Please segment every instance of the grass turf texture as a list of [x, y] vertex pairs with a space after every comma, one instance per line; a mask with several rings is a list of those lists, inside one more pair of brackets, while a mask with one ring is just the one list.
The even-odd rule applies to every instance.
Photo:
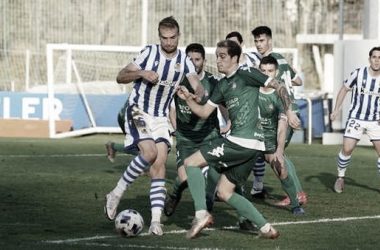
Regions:
[[[359, 147], [354, 151], [351, 164], [347, 169], [345, 191], [341, 194], [335, 194], [332, 189], [336, 174], [336, 159], [340, 146], [324, 146], [318, 143], [311, 145], [293, 143], [286, 151], [296, 167], [300, 181], [308, 195], [309, 203], [304, 206], [306, 216], [296, 216], [291, 214], [288, 208], [274, 207], [275, 201], [255, 202], [257, 209], [282, 233], [278, 240], [256, 239], [256, 234], [239, 231], [236, 227], [236, 212], [226, 204], [216, 201], [214, 209], [215, 222], [210, 230], [204, 230], [199, 237], [193, 240], [185, 240], [185, 233], [190, 227], [194, 212], [193, 204], [187, 189], [175, 214], [169, 218], [163, 217], [164, 235], [160, 237], [147, 235], [150, 222], [149, 189], [150, 177], [142, 176], [125, 192], [118, 211], [129, 208], [135, 209], [143, 215], [146, 225], [141, 236], [133, 238], [122, 238], [116, 233], [113, 222], [107, 220], [103, 213], [104, 197], [114, 186], [132, 157], [118, 154], [114, 164], [109, 163], [105, 155], [104, 143], [108, 140], [123, 142], [123, 135], [97, 135], [78, 138], [49, 140], [41, 139], [0, 139], [0, 249], [7, 250], [26, 249], [30, 250], [59, 249], [179, 249], [183, 250], [198, 249], [230, 250], [237, 249], [377, 249], [379, 242], [380, 229], [379, 192], [379, 179], [376, 166], [377, 156], [372, 147]], [[267, 164], [266, 169], [265, 186], [278, 201], [284, 197], [279, 182]], [[173, 180], [176, 175], [175, 156], [172, 150], [167, 163], [167, 189], [171, 192]], [[252, 175], [246, 184], [247, 198], [252, 184]]]

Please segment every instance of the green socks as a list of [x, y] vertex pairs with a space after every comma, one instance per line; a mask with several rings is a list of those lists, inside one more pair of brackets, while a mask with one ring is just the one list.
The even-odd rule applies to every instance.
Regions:
[[291, 204], [290, 204], [292, 208], [300, 205], [297, 197], [297, 193], [292, 176], [288, 173], [287, 177], [285, 179], [281, 180], [281, 185], [284, 191], [288, 194]]
[[241, 216], [249, 220], [260, 228], [264, 226], [267, 222], [265, 219], [258, 210], [254, 207], [252, 203], [242, 196], [239, 195], [234, 192], [233, 194], [227, 202], [230, 206], [236, 209], [239, 216], [239, 221], [241, 218]]
[[194, 206], [196, 211], [201, 210], [206, 210], [207, 208], [205, 198], [206, 194], [205, 189], [205, 179], [200, 168], [199, 167], [191, 166], [187, 166], [186, 169], [188, 186], [192, 197], [194, 201]]

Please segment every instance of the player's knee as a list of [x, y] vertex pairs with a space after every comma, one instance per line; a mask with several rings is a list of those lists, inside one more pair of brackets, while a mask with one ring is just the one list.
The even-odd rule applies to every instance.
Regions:
[[222, 201], [227, 202], [230, 197], [231, 197], [232, 193], [229, 193], [228, 191], [221, 188], [218, 188], [217, 193], [218, 198]]
[[152, 164], [153, 163], [156, 161], [157, 157], [158, 154], [157, 149], [154, 148], [153, 150], [153, 148], [149, 150], [141, 150], [141, 154], [146, 161]]

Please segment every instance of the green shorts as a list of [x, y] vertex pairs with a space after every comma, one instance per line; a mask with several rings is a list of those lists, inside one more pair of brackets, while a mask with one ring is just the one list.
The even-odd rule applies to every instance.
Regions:
[[191, 155], [197, 151], [201, 146], [206, 145], [212, 140], [212, 139], [221, 137], [221, 136], [218, 131], [214, 130], [207, 136], [204, 138], [202, 137], [201, 136], [202, 140], [198, 139], [201, 138], [199, 137], [193, 139], [188, 137], [183, 136], [179, 131], [176, 131], [176, 157], [177, 169], [184, 164], [184, 160]]
[[219, 172], [225, 175], [231, 183], [233, 183], [238, 186], [244, 185], [249, 176], [251, 172], [255, 162], [258, 156], [261, 155], [261, 151], [246, 148], [236, 144], [223, 137], [214, 139], [207, 144], [200, 147], [201, 153], [210, 166], [214, 167]]

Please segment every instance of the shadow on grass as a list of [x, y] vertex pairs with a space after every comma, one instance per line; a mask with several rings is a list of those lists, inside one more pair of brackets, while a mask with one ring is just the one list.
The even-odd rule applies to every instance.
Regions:
[[[317, 180], [328, 189], [334, 192], [334, 184], [336, 180], [336, 175], [329, 173], [323, 172], [325, 173], [320, 173], [317, 175], [309, 176], [305, 178], [306, 183], [315, 179]], [[355, 180], [349, 177], [345, 177], [345, 186], [353, 186], [373, 191], [378, 192], [378, 189], [369, 186], [358, 182]]]

